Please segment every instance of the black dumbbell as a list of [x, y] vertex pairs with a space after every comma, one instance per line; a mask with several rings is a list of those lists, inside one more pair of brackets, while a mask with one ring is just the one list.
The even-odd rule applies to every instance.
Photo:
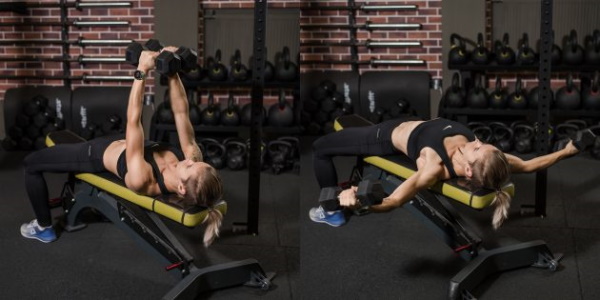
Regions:
[[[156, 69], [160, 74], [167, 75], [171, 75], [182, 69], [182, 64], [180, 56], [178, 54], [167, 51], [162, 51], [155, 60]], [[144, 46], [138, 43], [131, 43], [126, 50], [126, 61], [136, 67], [139, 63], [139, 58], [143, 50], [148, 50], [157, 52], [163, 49], [164, 47], [157, 39], [149, 39]]]
[[[359, 182], [357, 188], [356, 196], [362, 207], [381, 204], [386, 195], [386, 194], [380, 181], [372, 180], [364, 180]], [[340, 187], [328, 187], [322, 189], [319, 198], [320, 205], [327, 211], [332, 211], [339, 210], [340, 208], [338, 196], [342, 190]]]

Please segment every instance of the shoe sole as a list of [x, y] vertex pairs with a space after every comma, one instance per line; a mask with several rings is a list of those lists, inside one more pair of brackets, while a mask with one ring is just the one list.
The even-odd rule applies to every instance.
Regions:
[[33, 236], [27, 235], [22, 232], [21, 231], [21, 235], [26, 238], [30, 239], [34, 239], [44, 243], [50, 243], [56, 240], [57, 239], [49, 240], [45, 240], [40, 238], [36, 236]]
[[319, 223], [323, 223], [333, 227], [339, 227], [345, 224], [346, 223], [344, 223], [337, 225], [329, 223], [326, 221], [319, 219], [313, 219], [310, 215], [309, 217], [310, 219], [315, 222]]

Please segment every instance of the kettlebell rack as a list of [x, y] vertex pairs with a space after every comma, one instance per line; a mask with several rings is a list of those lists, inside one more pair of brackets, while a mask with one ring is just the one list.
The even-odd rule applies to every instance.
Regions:
[[422, 43], [418, 41], [397, 41], [393, 42], [385, 41], [374, 41], [369, 39], [365, 41], [359, 41], [357, 37], [358, 30], [365, 30], [369, 31], [378, 30], [418, 30], [422, 28], [421, 24], [415, 23], [393, 24], [386, 24], [374, 23], [368, 20], [363, 24], [357, 24], [356, 19], [357, 11], [361, 11], [367, 13], [381, 11], [414, 11], [418, 10], [418, 5], [380, 5], [358, 4], [353, 0], [347, 0], [348, 6], [327, 6], [317, 2], [307, 2], [302, 8], [302, 10], [339, 11], [348, 11], [348, 24], [303, 24], [299, 27], [305, 30], [334, 29], [349, 30], [349, 40], [337, 42], [328, 42], [317, 40], [310, 40], [301, 42], [300, 46], [315, 47], [350, 47], [350, 59], [336, 60], [331, 59], [321, 60], [306, 60], [300, 61], [300, 64], [308, 65], [323, 64], [338, 64], [351, 65], [353, 71], [358, 71], [360, 65], [368, 65], [373, 67], [394, 65], [399, 66], [420, 66], [425, 65], [425, 61], [420, 59], [378, 59], [374, 57], [367, 60], [361, 60], [359, 57], [359, 48], [365, 48], [369, 50], [376, 48], [395, 48], [422, 47]]
[[[454, 119], [464, 124], [468, 123], [470, 117], [488, 118], [492, 116], [496, 116], [505, 119], [526, 119], [536, 124], [537, 132], [535, 136], [536, 143], [535, 148], [538, 156], [550, 153], [551, 130], [550, 119], [559, 118], [563, 119], [580, 117], [596, 119], [600, 119], [600, 110], [583, 109], [551, 109], [551, 101], [554, 96], [550, 86], [551, 77], [553, 73], [565, 74], [578, 73], [581, 80], [581, 90], [589, 89], [591, 80], [594, 72], [600, 70], [600, 65], [588, 64], [579, 64], [553, 63], [554, 37], [552, 26], [553, 4], [552, 0], [541, 1], [540, 42], [539, 59], [528, 64], [523, 64], [517, 59], [503, 65], [496, 63], [494, 51], [489, 51], [489, 57], [487, 62], [478, 64], [468, 60], [463, 41], [456, 45], [453, 43], [450, 56], [454, 56], [455, 62], [448, 62], [448, 69], [457, 70], [456, 76], [460, 74], [463, 91], [472, 90], [475, 86], [474, 78], [488, 74], [494, 74], [498, 75], [506, 73], [511, 74], [517, 73], [517, 86], [519, 86], [520, 75], [537, 75], [539, 96], [536, 108], [513, 109], [509, 108], [487, 108], [447, 107], [449, 96], [445, 94], [440, 105], [439, 116]], [[534, 215], [542, 217], [546, 216], [547, 170], [543, 170], [536, 173], [535, 203], [531, 205], [522, 205], [521, 213], [527, 213], [533, 210]], [[480, 36], [476, 48], [481, 46], [481, 37]], [[524, 35], [524, 41], [528, 37]]]
[[9, 57], [0, 57], [0, 61], [9, 62], [33, 62], [37, 63], [46, 61], [57, 62], [62, 62], [62, 75], [20, 75], [2, 74], [0, 79], [14, 79], [18, 80], [35, 79], [46, 79], [63, 80], [64, 86], [70, 88], [72, 80], [93, 81], [127, 81], [134, 79], [130, 76], [97, 76], [85, 74], [78, 76], [72, 75], [70, 63], [81, 63], [123, 63], [125, 58], [107, 57], [90, 57], [81, 55], [75, 58], [69, 56], [69, 50], [72, 44], [80, 47], [91, 46], [121, 46], [128, 45], [133, 40], [91, 40], [80, 37], [75, 40], [69, 40], [69, 27], [113, 26], [117, 27], [130, 25], [129, 21], [112, 20], [94, 21], [68, 19], [68, 8], [74, 8], [80, 10], [84, 9], [105, 8], [125, 8], [133, 6], [131, 2], [108, 2], [94, 1], [84, 2], [77, 0], [69, 2], [65, 0], [59, 0], [59, 2], [47, 3], [5, 2], [0, 3], [0, 11], [9, 11], [21, 15], [28, 15], [31, 8], [60, 8], [60, 20], [53, 22], [33, 22], [26, 20], [22, 22], [0, 22], [0, 27], [17, 26], [60, 26], [61, 38], [57, 40], [35, 39], [0, 40], [0, 45], [62, 45], [62, 55], [55, 57], [39, 57], [31, 56]]

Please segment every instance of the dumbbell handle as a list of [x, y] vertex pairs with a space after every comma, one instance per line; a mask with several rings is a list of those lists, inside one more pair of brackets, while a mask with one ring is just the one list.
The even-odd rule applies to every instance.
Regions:
[[[356, 193], [356, 196], [362, 207], [381, 204], [386, 195], [380, 182], [378, 181], [364, 180], [359, 182]], [[338, 187], [328, 187], [322, 189], [320, 194], [319, 201], [322, 207], [327, 211], [334, 211], [340, 209], [340, 205], [338, 196], [342, 191], [342, 189]]]

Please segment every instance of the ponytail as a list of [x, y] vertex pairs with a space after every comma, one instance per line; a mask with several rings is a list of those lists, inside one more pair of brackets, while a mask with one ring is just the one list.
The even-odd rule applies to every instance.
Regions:
[[206, 225], [206, 229], [205, 229], [203, 242], [205, 247], [210, 246], [215, 239], [219, 236], [219, 229], [222, 223], [223, 216], [221, 212], [217, 209], [210, 207], [208, 210], [208, 214], [204, 222]]
[[498, 229], [507, 218], [508, 216], [508, 211], [510, 207], [511, 201], [511, 196], [505, 191], [500, 189], [496, 191], [496, 195], [492, 203], [495, 207], [493, 215], [492, 224], [494, 229]]

